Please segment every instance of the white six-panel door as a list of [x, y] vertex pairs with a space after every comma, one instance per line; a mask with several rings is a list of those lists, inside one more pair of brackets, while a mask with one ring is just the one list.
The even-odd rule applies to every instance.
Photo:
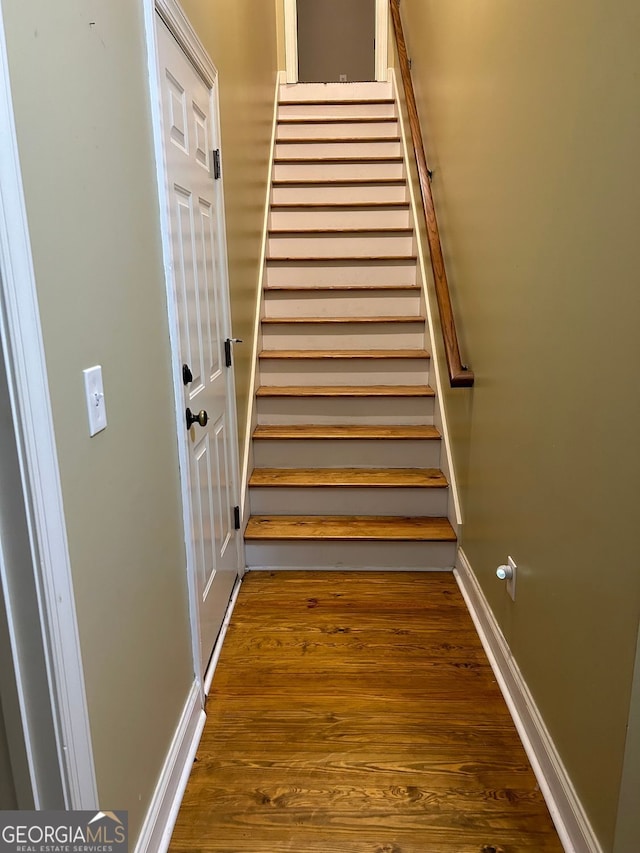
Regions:
[[190, 508], [191, 541], [188, 545], [196, 577], [202, 670], [206, 669], [238, 572], [238, 553], [234, 525], [235, 485], [234, 468], [236, 456], [232, 382], [225, 360], [224, 341], [229, 332], [228, 307], [224, 246], [222, 194], [214, 177], [212, 150], [218, 147], [216, 120], [217, 85], [207, 85], [159, 17], [157, 24], [163, 136], [175, 306], [178, 319], [180, 360], [185, 367], [184, 410], [207, 413], [207, 424], [179, 425], [188, 444], [188, 489]]

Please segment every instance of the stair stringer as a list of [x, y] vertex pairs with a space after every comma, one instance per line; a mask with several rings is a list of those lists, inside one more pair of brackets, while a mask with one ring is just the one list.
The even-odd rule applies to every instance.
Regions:
[[269, 153], [268, 168], [260, 259], [258, 268], [259, 272], [256, 294], [251, 363], [251, 372], [248, 390], [247, 411], [242, 462], [240, 497], [240, 521], [243, 532], [247, 521], [249, 502], [248, 481], [250, 473], [254, 468], [252, 435], [257, 424], [256, 392], [259, 384], [259, 362], [258, 355], [262, 347], [262, 328], [261, 321], [264, 311], [264, 284], [268, 243], [268, 235], [271, 205], [273, 166], [277, 128], [281, 78], [279, 71], [276, 76], [270, 148]]
[[441, 469], [449, 479], [449, 511], [448, 516], [458, 535], [463, 521], [459, 490], [453, 456], [443, 389], [447, 374], [444, 365], [444, 354], [441, 344], [442, 336], [439, 321], [436, 326], [432, 294], [433, 288], [429, 286], [432, 278], [426, 230], [420, 197], [419, 183], [408, 126], [408, 116], [402, 89], [398, 85], [395, 69], [390, 67], [389, 76], [397, 107], [398, 121], [404, 156], [411, 212], [414, 228], [414, 236], [418, 258], [418, 269], [427, 319], [428, 343], [431, 354], [431, 383], [436, 392], [434, 414], [434, 423], [442, 434], [442, 449], [440, 463]]

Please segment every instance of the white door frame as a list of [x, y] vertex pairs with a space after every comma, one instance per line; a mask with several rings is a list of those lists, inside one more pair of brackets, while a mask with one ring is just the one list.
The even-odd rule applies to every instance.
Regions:
[[[48, 688], [60, 774], [59, 787], [67, 809], [98, 809], [98, 799], [65, 520], [39, 311], [14, 120], [3, 18], [0, 8], [0, 326], [26, 511], [35, 588], [40, 618], [40, 639], [47, 670]], [[42, 807], [36, 768], [35, 743], [30, 737], [27, 719], [22, 720], [33, 796], [37, 809]], [[18, 639], [17, 627], [8, 606], [7, 615], [12, 642]], [[17, 679], [29, 677], [20, 660], [13, 656]]]
[[[389, 0], [376, 0], [375, 47], [375, 79], [379, 82], [386, 82], [388, 78], [388, 43], [389, 21]], [[291, 84], [298, 82], [297, 12], [297, 0], [284, 0], [284, 22], [286, 83]]]
[[[218, 73], [203, 45], [177, 0], [144, 0], [145, 23], [154, 146], [159, 203], [159, 209], [169, 325], [181, 489], [187, 568], [187, 574], [194, 674], [199, 684], [204, 703], [204, 680], [201, 675], [203, 667], [201, 662], [198, 595], [195, 557], [191, 533], [191, 510], [188, 447], [184, 425], [184, 391], [181, 380], [182, 361], [180, 356], [178, 310], [175, 297], [170, 229], [169, 201], [166, 185], [166, 170], [162, 124], [162, 107], [156, 34], [158, 13], [207, 85], [212, 86], [217, 82]], [[225, 338], [232, 338], [228, 297], [226, 238], [224, 219], [224, 204], [220, 204], [219, 228], [221, 237], [223, 288], [223, 333]], [[239, 490], [239, 458], [237, 442], [237, 422], [235, 405], [231, 405], [229, 422], [232, 450], [232, 489], [237, 505]], [[242, 537], [236, 534], [237, 563], [241, 577], [244, 569], [244, 555]], [[227, 372], [228, 394], [235, 401], [232, 366]], [[212, 109], [212, 117], [220, 140], [220, 121], [218, 111]], [[224, 195], [222, 176], [220, 181], [222, 199]]]

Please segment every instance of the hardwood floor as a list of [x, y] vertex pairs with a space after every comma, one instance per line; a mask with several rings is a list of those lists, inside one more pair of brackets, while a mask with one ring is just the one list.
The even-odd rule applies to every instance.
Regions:
[[169, 853], [472, 853], [561, 853], [562, 849], [513, 724], [454, 579], [449, 573], [289, 572], [247, 574], [240, 593], [207, 702], [207, 722], [173, 836]]

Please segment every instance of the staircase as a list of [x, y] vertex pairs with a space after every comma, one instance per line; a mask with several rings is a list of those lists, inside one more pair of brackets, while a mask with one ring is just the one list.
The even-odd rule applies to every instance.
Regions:
[[441, 435], [435, 425], [439, 405], [429, 381], [430, 364], [423, 298], [397, 113], [390, 83], [306, 84], [282, 86], [279, 105], [262, 316], [253, 451], [254, 468], [249, 478], [250, 517], [244, 534], [248, 567], [449, 568], [454, 564], [456, 534], [449, 520], [449, 484], [441, 468]]

